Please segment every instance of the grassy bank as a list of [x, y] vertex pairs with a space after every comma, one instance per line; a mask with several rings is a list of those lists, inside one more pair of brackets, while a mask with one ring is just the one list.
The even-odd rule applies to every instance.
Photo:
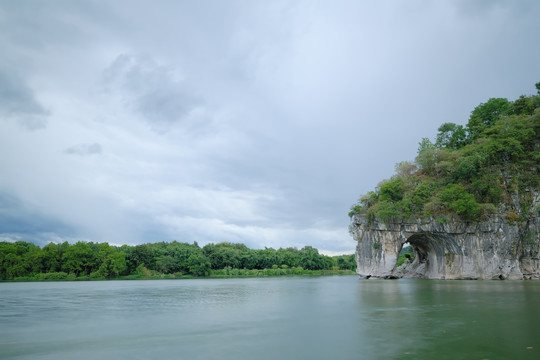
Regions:
[[277, 268], [257, 270], [258, 269], [242, 269], [227, 268], [219, 270], [212, 270], [208, 276], [195, 276], [191, 274], [176, 273], [172, 274], [165, 274], [154, 272], [149, 272], [109, 278], [94, 276], [76, 276], [73, 274], [61, 273], [54, 273], [38, 274], [34, 276], [17, 277], [11, 280], [1, 280], [0, 282], [39, 282], [62, 281], [94, 281], [117, 280], [152, 280], [193, 279], [226, 278], [253, 278], [276, 277], [299, 277], [349, 275], [355, 275], [356, 272], [349, 270], [310, 270], [299, 268], [293, 268], [285, 269]]

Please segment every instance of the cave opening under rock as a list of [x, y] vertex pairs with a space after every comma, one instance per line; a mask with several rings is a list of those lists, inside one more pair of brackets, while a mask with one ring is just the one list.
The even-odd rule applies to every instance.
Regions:
[[395, 267], [397, 268], [403, 265], [406, 265], [410, 263], [414, 260], [414, 250], [411, 244], [407, 242], [403, 244], [402, 243], [401, 249], [398, 253], [398, 256]]
[[393, 272], [396, 277], [430, 277], [438, 273], [444, 272], [444, 268], [448, 262], [448, 258], [454, 258], [448, 254], [461, 254], [461, 250], [456, 241], [452, 237], [445, 234], [423, 232], [421, 233], [416, 233], [408, 237], [405, 242], [401, 244], [400, 253], [409, 243], [412, 248], [414, 256], [411, 262], [400, 268], [396, 265]]

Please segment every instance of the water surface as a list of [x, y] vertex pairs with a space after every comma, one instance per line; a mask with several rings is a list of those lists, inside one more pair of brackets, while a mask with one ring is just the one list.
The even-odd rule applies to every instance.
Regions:
[[0, 359], [312, 359], [540, 359], [540, 282], [504, 281], [360, 280], [355, 276], [308, 278], [219, 279], [143, 281], [16, 283], [0, 283]]

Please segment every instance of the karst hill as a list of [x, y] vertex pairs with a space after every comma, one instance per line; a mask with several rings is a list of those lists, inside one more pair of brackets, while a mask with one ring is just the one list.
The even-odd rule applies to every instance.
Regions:
[[[359, 199], [351, 208], [349, 215], [351, 219], [350, 232], [358, 243], [356, 252], [357, 272], [361, 277], [390, 278], [411, 277], [437, 279], [540, 279], [540, 83], [536, 83], [537, 95], [523, 95], [513, 101], [502, 98], [492, 98], [476, 107], [472, 112], [466, 125], [447, 123], [440, 125], [435, 141], [425, 138], [420, 142], [417, 156], [414, 162], [403, 162], [396, 165], [396, 174]], [[412, 245], [412, 254], [402, 259], [404, 246]]]

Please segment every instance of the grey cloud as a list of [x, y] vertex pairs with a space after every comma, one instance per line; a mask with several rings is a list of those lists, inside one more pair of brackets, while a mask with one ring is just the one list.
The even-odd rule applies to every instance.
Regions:
[[28, 241], [36, 243], [40, 245], [44, 245], [51, 241], [57, 241], [62, 238], [72, 237], [76, 231], [69, 225], [62, 221], [42, 213], [37, 210], [17, 197], [12, 195], [0, 192], [0, 241]]
[[100, 144], [98, 143], [89, 143], [87, 144], [81, 144], [72, 146], [64, 150], [64, 153], [72, 155], [78, 155], [83, 156], [101, 154], [102, 152], [102, 148]]
[[157, 126], [160, 130], [164, 130], [176, 123], [182, 122], [191, 111], [203, 103], [202, 99], [189, 91], [187, 84], [181, 81], [173, 69], [160, 64], [148, 55], [133, 55], [121, 54], [113, 62], [104, 72], [103, 78], [106, 91], [120, 93], [124, 100], [131, 109], [141, 114], [148, 122]]
[[479, 16], [499, 9], [503, 9], [513, 11], [517, 13], [524, 13], [536, 6], [536, 0], [523, 0], [518, 2], [511, 0], [478, 0], [474, 1], [466, 0], [461, 0], [455, 3], [456, 7], [462, 14]]
[[[70, 45], [80, 45], [82, 41], [91, 41], [91, 37], [99, 34], [105, 23], [120, 25], [121, 20], [113, 10], [105, 11], [103, 5], [98, 2], [90, 1], [86, 2], [70, 1], [42, 2], [12, 1], [3, 1], [0, 7], [1, 26], [8, 30], [11, 45], [15, 47], [25, 47], [42, 51], [53, 44]], [[0, 35], [0, 43], [4, 39]]]
[[[160, 6], [145, 1], [85, 2], [6, 2], [0, 9], [0, 44], [4, 50], [0, 68], [15, 69], [24, 79], [39, 79], [35, 88], [18, 79], [10, 88], [24, 108], [0, 97], [1, 110], [18, 109], [17, 121], [27, 127], [38, 127], [44, 116], [41, 94], [55, 114], [55, 126], [39, 134], [31, 147], [5, 122], [0, 122], [0, 168], [6, 169], [0, 189], [34, 200], [38, 208], [54, 214], [65, 223], [80, 225], [76, 237], [91, 233], [90, 239], [123, 243], [167, 240], [192, 241], [243, 241], [254, 247], [311, 245], [334, 250], [355, 248], [347, 233], [348, 209], [358, 196], [374, 188], [379, 181], [392, 175], [395, 162], [414, 159], [419, 139], [433, 136], [442, 122], [465, 122], [474, 106], [490, 97], [517, 97], [537, 81], [540, 53], [534, 45], [538, 36], [539, 1], [390, 1], [384, 2], [340, 1], [329, 6], [323, 2], [230, 1], [226, 2], [160, 2]], [[0, 233], [33, 236], [46, 233], [63, 234], [52, 221], [35, 227], [36, 213], [20, 211], [15, 219], [8, 208], [0, 222]], [[99, 144], [106, 144], [107, 155], [96, 161], [76, 161], [65, 167], [67, 155], [91, 157], [104, 151]], [[150, 189], [165, 189], [161, 197], [147, 195]], [[96, 83], [104, 90], [94, 97]], [[194, 186], [206, 188], [191, 196]], [[253, 197], [232, 196], [248, 192]]]
[[42, 247], [52, 242], [56, 244], [62, 243], [67, 241], [69, 243], [74, 243], [78, 241], [88, 241], [87, 238], [76, 237], [59, 233], [47, 231], [48, 232], [24, 233], [0, 233], [0, 242], [12, 242], [23, 241], [33, 243], [38, 246]]
[[3, 117], [16, 119], [20, 125], [30, 130], [34, 130], [46, 127], [48, 112], [36, 99], [33, 90], [25, 84], [24, 80], [15, 74], [11, 74], [0, 69], [0, 113]]

